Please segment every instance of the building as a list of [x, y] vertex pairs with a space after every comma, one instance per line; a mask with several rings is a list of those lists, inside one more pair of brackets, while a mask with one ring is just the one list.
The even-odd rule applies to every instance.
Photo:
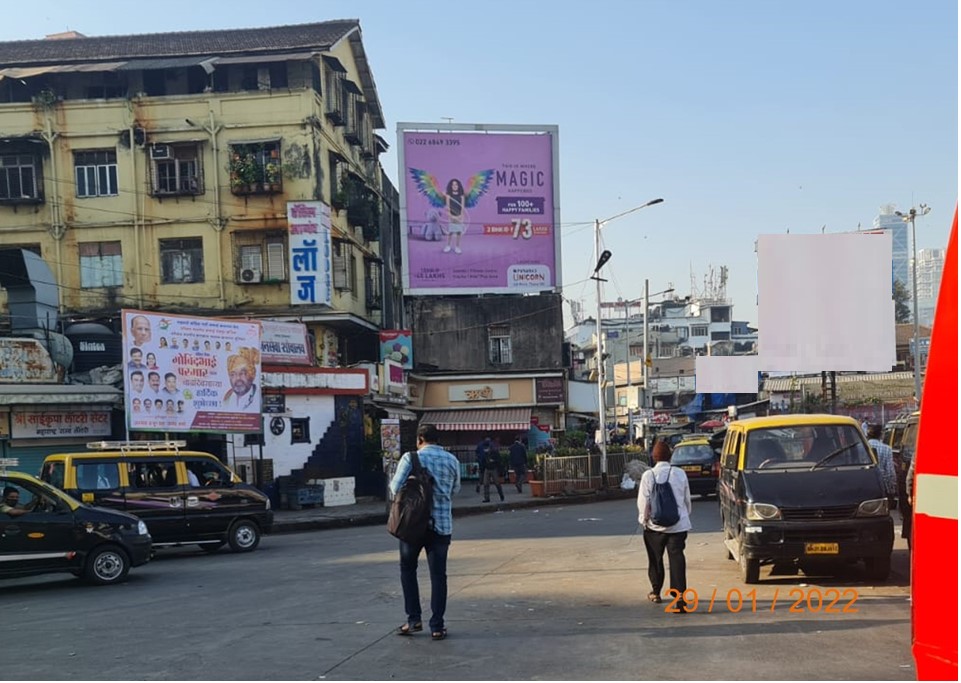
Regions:
[[873, 225], [874, 229], [879, 229], [892, 233], [892, 287], [895, 280], [901, 281], [910, 293], [912, 280], [910, 270], [911, 250], [909, 228], [902, 218], [896, 215], [897, 206], [893, 204], [887, 204], [880, 207], [878, 215], [874, 218]]
[[[380, 363], [379, 330], [403, 326], [399, 276], [398, 197], [377, 160], [388, 145], [374, 132], [384, 128], [384, 115], [356, 19], [266, 28], [94, 37], [73, 35], [0, 44], [0, 246], [39, 254], [52, 268], [61, 327], [93, 321], [116, 333], [120, 308], [195, 315], [305, 322], [318, 367], [335, 368], [363, 362]], [[297, 201], [330, 208], [330, 230], [303, 263], [295, 261], [288, 210]], [[328, 426], [318, 424], [311, 434], [316, 446]], [[359, 412], [364, 408], [353, 395], [344, 399]], [[0, 311], [9, 308], [5, 295], [0, 292]], [[310, 263], [311, 276], [296, 275]]]
[[919, 324], [929, 326], [933, 324], [936, 305], [944, 265], [945, 249], [919, 249], [917, 256], [918, 309]]

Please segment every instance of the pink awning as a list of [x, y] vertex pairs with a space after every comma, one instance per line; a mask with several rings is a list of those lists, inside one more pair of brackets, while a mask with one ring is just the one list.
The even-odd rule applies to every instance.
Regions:
[[420, 424], [434, 424], [439, 430], [448, 431], [497, 431], [501, 430], [526, 431], [530, 428], [531, 420], [531, 407], [524, 408], [495, 408], [468, 410], [428, 411], [421, 416]]

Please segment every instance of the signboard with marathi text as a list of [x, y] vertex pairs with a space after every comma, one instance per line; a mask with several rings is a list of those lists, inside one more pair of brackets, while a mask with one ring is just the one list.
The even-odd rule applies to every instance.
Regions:
[[108, 437], [111, 435], [111, 409], [91, 406], [72, 408], [52, 408], [48, 410], [14, 410], [11, 415], [12, 428], [11, 437], [15, 439]]
[[289, 237], [289, 264], [291, 305], [320, 304], [330, 306], [332, 302], [332, 265], [330, 207], [318, 201], [287, 202], [287, 210]]
[[565, 399], [564, 392], [564, 379], [561, 377], [544, 377], [540, 378], [535, 378], [535, 399], [538, 404], [553, 403], [564, 403]]
[[452, 402], [459, 401], [482, 401], [509, 398], [509, 384], [505, 383], [492, 383], [486, 384], [457, 385], [448, 387], [448, 400]]
[[261, 345], [262, 363], [269, 364], [311, 365], [310, 345], [306, 326], [302, 323], [292, 322], [282, 322], [263, 320], [261, 324]]
[[538, 292], [555, 289], [561, 283], [561, 272], [557, 159], [558, 131], [556, 126], [433, 124], [400, 123], [398, 127], [401, 205], [401, 244], [403, 259], [403, 283], [405, 295], [447, 295]]
[[123, 310], [123, 338], [124, 398], [128, 427], [133, 430], [167, 432], [183, 432], [187, 431], [225, 433], [261, 431], [261, 379], [260, 323], [252, 321], [239, 321]]

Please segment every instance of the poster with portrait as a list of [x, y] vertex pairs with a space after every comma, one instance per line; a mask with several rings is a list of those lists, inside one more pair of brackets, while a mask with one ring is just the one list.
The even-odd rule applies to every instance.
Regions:
[[188, 432], [237, 433], [261, 431], [261, 353], [260, 323], [157, 313], [123, 309], [123, 347], [124, 397], [128, 427], [132, 430], [164, 432]]
[[555, 289], [561, 283], [557, 160], [558, 136], [557, 126], [504, 126], [481, 124], [443, 126], [407, 123], [398, 125], [402, 228], [403, 282], [406, 295], [542, 292]]
[[390, 463], [398, 461], [401, 457], [400, 444], [400, 420], [396, 418], [385, 418], [381, 420], [381, 435], [382, 453], [385, 472], [387, 472]]

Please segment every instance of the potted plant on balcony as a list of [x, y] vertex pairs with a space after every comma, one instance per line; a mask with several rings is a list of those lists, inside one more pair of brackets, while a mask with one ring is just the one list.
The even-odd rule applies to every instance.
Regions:
[[277, 161], [271, 160], [265, 166], [265, 181], [271, 192], [279, 192], [281, 189], [281, 166]]

